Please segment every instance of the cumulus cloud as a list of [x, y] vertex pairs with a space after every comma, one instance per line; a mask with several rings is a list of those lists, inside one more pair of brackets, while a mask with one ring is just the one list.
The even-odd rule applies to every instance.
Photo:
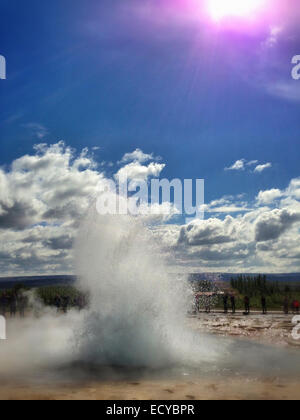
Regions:
[[125, 164], [123, 163], [135, 162], [144, 163], [151, 160], [155, 160], [153, 154], [147, 154], [145, 153], [141, 150], [137, 148], [136, 150], [131, 153], [126, 153], [121, 160], [120, 163]]
[[72, 242], [76, 232], [76, 224], [89, 206], [98, 184], [104, 177], [96, 170], [96, 164], [86, 148], [78, 155], [70, 148], [65, 146], [64, 142], [60, 142], [51, 146], [41, 144], [35, 147], [35, 154], [23, 156], [13, 161], [9, 170], [0, 169], [0, 235], [1, 239], [0, 250], [3, 256], [0, 267], [5, 272], [17, 273], [23, 270], [30, 272], [47, 272], [58, 271], [62, 273], [70, 270], [70, 257], [68, 252], [72, 247]]
[[259, 217], [256, 223], [255, 232], [255, 239], [257, 242], [261, 242], [278, 239], [283, 233], [293, 226], [296, 222], [300, 222], [300, 212], [294, 212], [288, 209], [275, 209], [270, 212], [266, 212]]
[[133, 162], [127, 165], [126, 165], [119, 170], [115, 176], [119, 180], [146, 180], [150, 177], [158, 177], [162, 171], [165, 167], [165, 164], [161, 164], [152, 162], [148, 165], [142, 165], [138, 162]]
[[[185, 226], [168, 225], [163, 228], [157, 227], [156, 234], [166, 250], [171, 249], [176, 257], [176, 263], [171, 263], [172, 267], [177, 264], [178, 270], [197, 271], [227, 271], [256, 272], [260, 271], [271, 272], [288, 272], [300, 270], [300, 178], [292, 179], [286, 190], [273, 189], [259, 192], [252, 206], [247, 204], [248, 211], [225, 216], [220, 213], [217, 217], [213, 217], [206, 211], [208, 219], [202, 221], [196, 220]], [[244, 197], [225, 197], [211, 202], [207, 207], [212, 209], [228, 205], [229, 201], [233, 207], [235, 205], [241, 209]]]
[[277, 199], [278, 199], [283, 196], [283, 192], [281, 190], [277, 189], [270, 189], [272, 190], [260, 191], [257, 197], [258, 202], [261, 204], [267, 204], [267, 205], [272, 203]]
[[201, 221], [197, 221], [181, 228], [181, 229], [178, 241], [179, 244], [185, 244], [189, 246], [208, 245], [218, 244], [230, 242], [233, 240], [232, 236], [232, 226], [231, 222], [232, 220], [229, 216], [223, 221], [213, 218], [207, 220]]
[[297, 200], [300, 200], [300, 178], [296, 178], [291, 181], [289, 186], [286, 191], [286, 195]]
[[[59, 274], [73, 272], [73, 244], [80, 221], [96, 198], [100, 186], [106, 182], [106, 177], [98, 169], [97, 164], [87, 148], [78, 153], [61, 141], [55, 145], [40, 144], [34, 147], [34, 154], [27, 154], [13, 161], [8, 169], [0, 169], [0, 273], [5, 274], [48, 274], [53, 272]], [[165, 165], [152, 162], [147, 165], [142, 165], [137, 159], [143, 160], [153, 155], [146, 155], [140, 150], [134, 153], [134, 161], [123, 166], [118, 172], [117, 177], [127, 176], [128, 180], [142, 180], [159, 176]], [[164, 203], [153, 207], [145, 219], [151, 222], [159, 222], [166, 221], [179, 213], [171, 203]]]
[[[8, 169], [0, 169], [0, 273], [5, 274], [61, 274], [73, 272], [73, 244], [81, 218], [85, 214], [97, 194], [99, 186], [106, 182], [105, 176], [99, 170], [97, 164], [87, 148], [78, 153], [61, 142], [54, 145], [41, 144], [35, 147], [35, 152], [16, 159]], [[187, 225], [171, 224], [169, 218], [178, 214], [175, 207], [170, 203], [164, 203], [145, 216], [145, 222], [150, 223], [153, 234], [159, 242], [174, 272], [180, 270], [189, 271], [300, 271], [300, 178], [294, 178], [284, 190], [274, 188], [259, 192], [255, 200], [245, 201], [245, 195], [220, 197], [205, 205], [206, 220], [195, 220]], [[143, 180], [159, 176], [164, 168], [165, 164], [154, 162], [145, 165], [135, 160], [120, 168], [116, 176], [127, 176], [129, 180]], [[248, 165], [245, 161], [245, 168], [255, 164]]]
[[294, 209], [294, 210], [299, 208], [300, 192], [300, 178], [296, 178], [290, 181], [289, 187], [284, 190], [275, 189], [260, 191], [256, 199], [260, 205], [265, 204], [267, 205], [274, 204], [275, 201], [280, 199], [280, 205], [284, 207], [289, 207]]
[[[131, 153], [126, 153], [118, 164], [124, 164], [115, 175], [115, 179], [120, 182], [131, 181], [145, 181], [149, 178], [154, 177], [159, 177], [161, 173], [165, 167], [165, 164], [155, 162], [155, 160], [160, 160], [160, 158], [156, 158], [151, 154], [145, 154], [141, 149], [137, 149]], [[153, 161], [148, 164], [144, 164], [149, 161]]]

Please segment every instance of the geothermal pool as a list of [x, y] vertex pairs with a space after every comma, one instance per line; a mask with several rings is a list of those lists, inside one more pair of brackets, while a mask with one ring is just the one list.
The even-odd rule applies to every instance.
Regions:
[[[77, 360], [72, 361], [52, 358], [49, 352], [49, 360], [34, 357], [30, 359], [24, 352], [24, 359], [17, 361], [11, 353], [9, 360], [0, 366], [0, 399], [118, 399], [212, 399], [217, 398], [234, 399], [259, 398], [300, 399], [300, 354], [298, 349], [279, 348], [263, 345], [242, 339], [225, 339], [220, 337], [201, 334], [201, 342], [208, 354], [218, 348], [218, 357], [207, 357], [197, 363], [191, 363], [156, 367], [108, 366]], [[202, 359], [202, 348], [198, 349]], [[1, 351], [1, 361], [5, 344]]]
[[142, 398], [185, 399], [224, 397], [248, 398], [260, 392], [258, 396], [271, 392], [270, 397], [297, 398], [300, 378], [300, 354], [298, 350], [281, 349], [238, 339], [224, 338], [203, 333], [187, 326], [187, 310], [191, 304], [191, 293], [184, 281], [176, 281], [168, 275], [168, 268], [162, 256], [163, 250], [143, 221], [128, 217], [100, 216], [93, 210], [82, 224], [76, 246], [77, 273], [80, 279], [77, 286], [90, 293], [90, 307], [82, 312], [72, 311], [65, 315], [59, 315], [53, 309], [44, 307], [38, 302], [32, 302], [36, 316], [23, 319], [10, 320], [8, 324], [8, 340], [0, 342], [0, 398], [79, 398], [112, 399]]

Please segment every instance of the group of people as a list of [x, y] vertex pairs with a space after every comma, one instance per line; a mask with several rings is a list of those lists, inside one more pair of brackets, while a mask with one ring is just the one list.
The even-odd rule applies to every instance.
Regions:
[[[225, 294], [223, 298], [224, 308], [224, 313], [227, 314], [229, 309], [230, 307], [233, 315], [234, 314], [236, 313], [236, 299], [235, 295], [231, 295]], [[244, 306], [245, 310], [244, 314], [247, 315], [251, 314], [250, 313], [251, 303], [250, 298], [249, 296], [245, 296], [244, 299]], [[298, 300], [293, 300], [291, 307], [292, 312], [295, 313], [299, 314], [300, 308], [300, 304]], [[267, 300], [265, 296], [261, 296], [261, 302], [262, 312], [264, 315], [267, 314]], [[287, 297], [284, 301], [283, 305], [284, 311], [285, 314], [289, 314], [290, 308], [290, 302], [288, 298]], [[230, 301], [230, 305], [229, 307], [229, 303]]]
[[21, 292], [20, 294], [14, 293], [3, 293], [0, 297], [0, 315], [5, 316], [8, 312], [12, 318], [16, 316], [18, 311], [20, 315], [22, 317], [26, 316], [25, 315], [25, 312], [28, 305], [28, 298], [24, 295]]
[[[25, 317], [25, 313], [29, 308], [29, 300], [27, 296], [21, 291], [17, 291], [14, 290], [10, 291], [3, 291], [2, 294], [0, 292], [0, 315], [5, 317], [9, 314], [12, 319], [18, 314], [21, 318]], [[72, 298], [66, 294], [58, 295], [58, 294], [48, 302], [44, 303], [56, 308], [58, 312], [67, 313], [69, 309], [74, 308], [81, 310], [87, 307], [88, 303], [88, 297], [85, 295], [80, 295], [76, 297]]]
[[59, 312], [67, 313], [69, 308], [74, 307], [75, 307], [80, 310], [83, 310], [87, 305], [86, 297], [82, 295], [81, 295], [76, 298], [72, 299], [68, 296], [64, 296], [56, 295], [54, 301], [54, 305], [56, 308], [58, 313]]
[[[293, 300], [291, 305], [291, 309], [294, 314], [299, 314], [300, 306], [300, 304], [298, 300]], [[284, 312], [285, 314], [289, 314], [290, 304], [289, 300], [287, 297], [284, 301]]]

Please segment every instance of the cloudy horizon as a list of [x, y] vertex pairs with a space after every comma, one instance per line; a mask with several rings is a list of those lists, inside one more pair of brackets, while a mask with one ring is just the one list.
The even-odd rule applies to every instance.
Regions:
[[[28, 154], [18, 158], [5, 168], [0, 169], [1, 190], [0, 195], [0, 267], [1, 275], [26, 275], [74, 274], [73, 245], [80, 222], [86, 215], [90, 206], [94, 205], [99, 185], [108, 179], [113, 179], [114, 175], [125, 171], [130, 179], [135, 179], [141, 175], [148, 180], [161, 176], [167, 164], [160, 158], [158, 163], [154, 155], [138, 149], [121, 156], [115, 164], [95, 161], [94, 153], [86, 148], [78, 152], [61, 141], [53, 145], [41, 144], [36, 145], [32, 154]], [[239, 195], [217, 197], [205, 205], [205, 220], [196, 220], [186, 225], [179, 221], [175, 212], [167, 221], [159, 219], [150, 227], [164, 250], [166, 258], [173, 272], [255, 272], [284, 273], [300, 271], [300, 178], [291, 179], [285, 189], [273, 188], [265, 191], [261, 190], [253, 197], [242, 191]]]

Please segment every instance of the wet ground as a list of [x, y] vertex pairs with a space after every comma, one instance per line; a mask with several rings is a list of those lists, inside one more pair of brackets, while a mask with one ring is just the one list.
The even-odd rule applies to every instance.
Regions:
[[6, 400], [191, 400], [300, 400], [299, 382], [278, 380], [277, 378], [267, 378], [263, 380], [245, 378], [228, 380], [210, 378], [212, 379], [191, 378], [174, 380], [167, 379], [163, 380], [113, 381], [94, 381], [79, 383], [72, 382], [61, 385], [55, 384], [44, 385], [15, 383], [0, 385], [0, 400]]
[[255, 313], [245, 316], [241, 313], [233, 314], [214, 313], [208, 314], [202, 313], [189, 319], [189, 324], [192, 328], [202, 332], [207, 332], [223, 336], [238, 337], [247, 338], [258, 342], [284, 346], [300, 347], [300, 340], [294, 340], [292, 336], [292, 332], [295, 326], [293, 323], [294, 314], [285, 315], [281, 313], [272, 312], [266, 315], [259, 313]]
[[206, 357], [200, 357], [201, 362], [197, 364], [187, 361], [184, 365], [170, 366], [158, 369], [106, 367], [89, 364], [75, 363], [37, 370], [26, 374], [0, 376], [0, 399], [41, 399], [45, 400], [76, 399], [96, 400], [100, 399], [119, 400], [142, 399], [167, 400], [246, 399], [281, 400], [300, 399], [300, 347], [291, 337], [292, 325], [292, 316], [285, 316], [278, 314], [263, 316], [256, 314], [245, 317], [241, 314], [234, 315], [210, 314], [202, 314], [196, 317], [189, 318], [187, 322], [194, 332], [199, 352], [205, 350]]

